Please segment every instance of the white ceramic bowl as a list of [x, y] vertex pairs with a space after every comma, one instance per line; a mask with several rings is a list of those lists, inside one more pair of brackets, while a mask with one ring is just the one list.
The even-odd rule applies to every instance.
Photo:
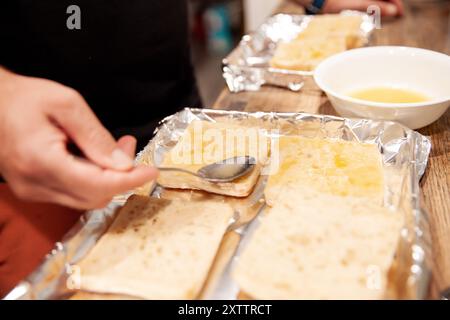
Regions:
[[[378, 47], [369, 47], [351, 50], [335, 55], [325, 60], [315, 69], [314, 76], [315, 82], [327, 95], [333, 106], [341, 116], [348, 117], [370, 118], [380, 120], [390, 120], [397, 121], [413, 129], [421, 128], [435, 121], [444, 114], [450, 104], [450, 56], [444, 54], [417, 48], [389, 46], [380, 46]], [[430, 100], [418, 103], [380, 103], [356, 99], [348, 96], [349, 92], [374, 87], [387, 87], [385, 86], [412, 90], [425, 94]]]

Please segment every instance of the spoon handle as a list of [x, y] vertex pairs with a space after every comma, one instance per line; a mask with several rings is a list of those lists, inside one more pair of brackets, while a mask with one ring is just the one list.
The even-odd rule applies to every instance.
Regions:
[[203, 179], [204, 178], [195, 173], [188, 170], [183, 169], [179, 168], [169, 167], [159, 167], [158, 170], [163, 171], [175, 171], [189, 174]]

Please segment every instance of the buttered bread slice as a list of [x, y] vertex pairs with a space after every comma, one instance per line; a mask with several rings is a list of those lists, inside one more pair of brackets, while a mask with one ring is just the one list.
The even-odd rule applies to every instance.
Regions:
[[346, 50], [346, 38], [337, 36], [331, 38], [321, 36], [323, 37], [307, 38], [284, 43], [279, 43], [273, 57], [270, 62], [270, 65], [275, 68], [284, 69], [303, 71], [311, 71], [315, 69], [318, 64], [328, 57]]
[[285, 136], [279, 138], [279, 167], [269, 178], [265, 191], [266, 201], [270, 206], [261, 219], [261, 224], [252, 236], [239, 261], [234, 276], [242, 291], [254, 298], [265, 299], [384, 299], [388, 286], [387, 275], [393, 260], [403, 221], [402, 214], [383, 208], [383, 180], [382, 159], [376, 145], [345, 141], [306, 138], [299, 136]]
[[89, 292], [126, 295], [148, 299], [192, 299], [197, 297], [203, 285], [225, 232], [233, 215], [233, 210], [227, 203], [211, 201], [172, 201], [134, 195], [130, 197], [109, 229], [88, 254], [78, 265], [81, 275], [81, 289]]
[[287, 185], [294, 187], [305, 187], [323, 193], [342, 196], [366, 197], [379, 204], [383, 202], [383, 192], [384, 178], [381, 155], [376, 145], [349, 141], [305, 138], [300, 136], [283, 136], [279, 138], [278, 149], [279, 166], [269, 177], [265, 190], [266, 202], [270, 205], [274, 204], [282, 194]]
[[398, 212], [393, 212], [364, 198], [325, 194], [306, 188], [293, 188], [288, 186], [275, 205], [263, 215], [261, 224], [252, 236], [249, 243], [239, 258], [237, 267], [232, 274], [243, 292], [256, 299], [384, 299], [388, 290], [388, 272], [392, 264], [403, 223], [402, 215]]
[[347, 49], [350, 49], [362, 46], [364, 43], [364, 38], [361, 32], [361, 27], [363, 20], [360, 15], [349, 15], [349, 16], [337, 14], [330, 14], [326, 15], [315, 16], [308, 24], [304, 31], [298, 35], [297, 39], [301, 39], [323, 37], [325, 36], [330, 38], [335, 37], [345, 37]]
[[262, 129], [254, 127], [246, 127], [228, 123], [200, 121], [193, 121], [175, 146], [165, 157], [160, 167], [171, 167], [184, 169], [196, 173], [200, 168], [213, 163], [240, 156], [251, 156], [256, 160], [255, 167], [250, 173], [229, 183], [211, 183], [199, 178], [182, 172], [162, 171], [158, 179], [158, 183], [167, 188], [192, 189], [202, 190], [213, 193], [239, 197], [244, 197], [249, 195], [260, 175], [262, 168], [268, 160], [270, 140]]
[[270, 65], [275, 68], [302, 71], [311, 71], [315, 69], [317, 65], [325, 59], [333, 55], [344, 51], [350, 49], [363, 46], [366, 40], [361, 31], [361, 27], [363, 20], [361, 16], [357, 15], [347, 15], [333, 14], [313, 17], [304, 30], [298, 34], [296, 38], [287, 43], [283, 42], [279, 43], [271, 60]]

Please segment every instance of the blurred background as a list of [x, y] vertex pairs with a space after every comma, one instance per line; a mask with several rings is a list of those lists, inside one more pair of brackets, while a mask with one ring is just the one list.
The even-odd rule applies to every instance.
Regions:
[[191, 40], [193, 55], [193, 62], [196, 70], [198, 83], [205, 107], [212, 106], [220, 92], [225, 87], [225, 83], [222, 77], [221, 66], [221, 61], [238, 43], [244, 33], [253, 30], [261, 24], [268, 15], [270, 15], [282, 0], [189, 0], [190, 16]]

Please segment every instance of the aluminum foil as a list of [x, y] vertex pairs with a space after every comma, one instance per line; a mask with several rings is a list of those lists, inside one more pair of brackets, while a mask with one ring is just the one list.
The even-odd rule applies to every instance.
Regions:
[[[278, 129], [281, 135], [301, 135], [307, 137], [337, 138], [349, 141], [356, 141], [376, 144], [382, 156], [385, 175], [385, 206], [392, 206], [399, 209], [406, 217], [406, 222], [399, 236], [399, 242], [390, 278], [395, 285], [396, 298], [409, 299], [425, 299], [428, 293], [431, 265], [431, 243], [427, 215], [422, 209], [419, 202], [420, 196], [419, 181], [426, 168], [431, 145], [429, 139], [397, 123], [357, 119], [347, 119], [331, 116], [296, 113], [273, 113], [259, 112], [253, 113], [199, 109], [186, 109], [166, 118], [155, 132], [155, 136], [149, 144], [137, 157], [137, 162], [160, 164], [164, 156], [176, 143], [192, 120], [202, 120], [216, 122], [228, 121], [271, 129]], [[77, 224], [52, 251], [35, 271], [7, 295], [6, 299], [58, 299], [66, 297], [74, 292], [72, 277], [77, 275], [73, 267], [88, 252], [107, 229], [127, 195], [118, 196], [104, 209], [86, 212]], [[230, 275], [242, 249], [259, 222], [259, 215], [266, 209], [262, 200], [265, 180], [261, 177], [251, 195], [241, 201], [244, 207], [253, 208], [253, 212], [244, 218], [239, 216], [239, 211], [231, 223], [228, 232], [239, 234], [240, 240], [232, 258], [228, 262], [219, 279], [203, 298], [210, 299], [238, 299], [239, 288]], [[152, 196], [159, 197], [166, 192], [171, 192], [158, 186], [152, 186], [148, 191]], [[195, 197], [195, 191], [186, 191], [182, 196]]]
[[[243, 37], [238, 47], [229, 55], [223, 61], [223, 75], [231, 92], [250, 91], [258, 91], [262, 85], [269, 85], [283, 87], [287, 88], [293, 91], [298, 91], [304, 88], [312, 89], [317, 88], [312, 78], [313, 72], [309, 71], [298, 71], [278, 69], [270, 67], [269, 63], [277, 46], [278, 42], [282, 41], [286, 42], [292, 40], [305, 29], [307, 25], [314, 17], [309, 15], [297, 15], [279, 14], [271, 17], [254, 32]], [[357, 11], [345, 10], [340, 15], [360, 15], [363, 19], [361, 26], [361, 36], [365, 45], [369, 43], [371, 34], [375, 28], [374, 20], [371, 16]]]

